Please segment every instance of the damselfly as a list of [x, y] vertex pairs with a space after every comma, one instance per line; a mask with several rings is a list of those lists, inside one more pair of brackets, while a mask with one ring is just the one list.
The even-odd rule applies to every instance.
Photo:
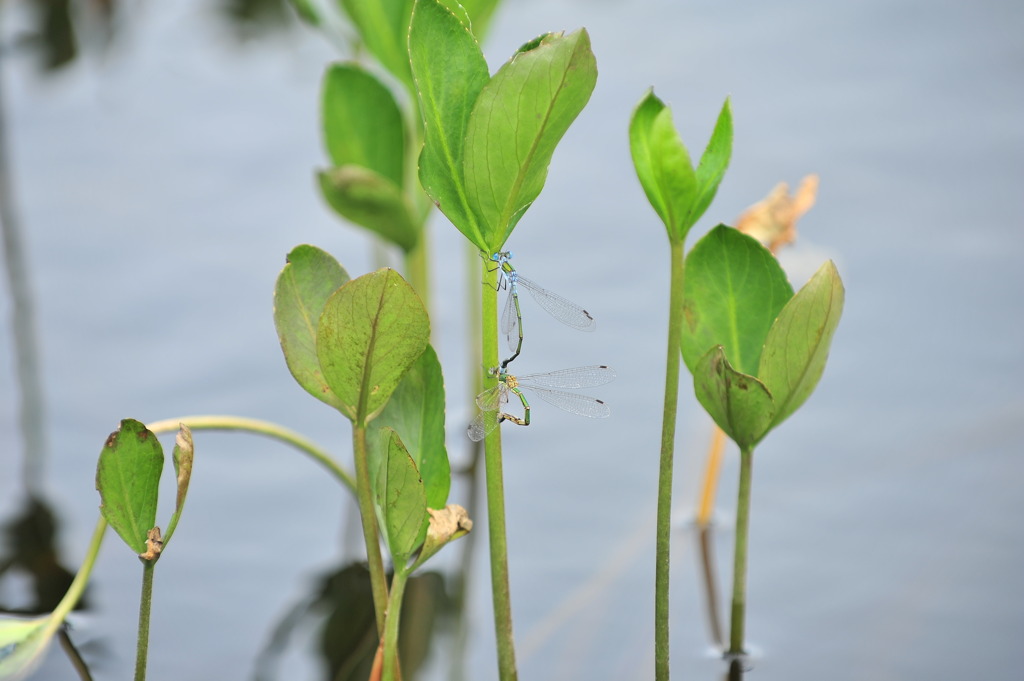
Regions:
[[510, 263], [513, 254], [508, 251], [491, 254], [490, 259], [497, 264], [501, 271], [502, 280], [499, 285], [507, 285], [509, 293], [501, 318], [501, 330], [508, 340], [509, 348], [514, 354], [501, 362], [501, 367], [506, 368], [521, 352], [523, 340], [523, 324], [518, 292], [520, 286], [529, 291], [542, 308], [559, 321], [573, 328], [584, 331], [593, 331], [596, 327], [596, 322], [587, 310], [521, 276]]
[[[615, 373], [611, 368], [602, 365], [573, 368], [550, 372], [515, 376], [506, 372], [503, 368], [491, 368], [488, 373], [498, 379], [498, 384], [476, 396], [476, 404], [481, 410], [467, 429], [470, 440], [477, 441], [484, 439], [500, 422], [506, 420], [522, 426], [529, 426], [531, 408], [521, 389], [528, 389], [546, 401], [570, 413], [595, 418], [609, 417], [610, 409], [603, 401], [595, 398], [562, 391], [558, 388], [582, 388], [603, 385], [615, 379]], [[510, 392], [519, 398], [524, 410], [523, 418], [505, 412]]]

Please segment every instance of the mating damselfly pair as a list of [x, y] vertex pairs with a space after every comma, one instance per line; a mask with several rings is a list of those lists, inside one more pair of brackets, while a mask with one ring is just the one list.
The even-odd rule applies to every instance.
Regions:
[[[500, 367], [489, 368], [488, 375], [498, 379], [497, 384], [476, 396], [476, 404], [481, 410], [467, 429], [469, 438], [479, 442], [505, 420], [524, 426], [530, 425], [530, 406], [521, 389], [526, 388], [548, 402], [568, 412], [594, 418], [605, 418], [611, 413], [608, 407], [602, 400], [559, 390], [566, 388], [582, 388], [598, 386], [609, 382], [615, 378], [615, 372], [605, 365], [581, 367], [544, 373], [514, 375], [508, 372], [507, 366], [521, 354], [524, 337], [521, 308], [518, 292], [520, 286], [529, 291], [535, 300], [558, 321], [578, 330], [593, 331], [596, 327], [596, 322], [587, 310], [521, 276], [510, 263], [511, 252], [504, 251], [490, 256], [500, 270], [499, 288], [507, 286], [509, 293], [501, 318], [501, 331], [507, 338], [512, 355], [501, 362]], [[523, 408], [523, 417], [508, 414], [505, 410], [510, 393], [519, 398]]]

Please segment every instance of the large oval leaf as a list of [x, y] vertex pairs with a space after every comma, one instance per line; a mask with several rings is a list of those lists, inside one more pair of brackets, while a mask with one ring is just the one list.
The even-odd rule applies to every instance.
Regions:
[[542, 190], [556, 145], [588, 101], [596, 83], [597, 69], [587, 32], [581, 29], [569, 35], [548, 34], [526, 44], [502, 67], [480, 92], [467, 127], [464, 173], [469, 202], [481, 223], [487, 254], [499, 251], [519, 220]]
[[427, 507], [424, 485], [416, 466], [397, 433], [391, 429], [384, 429], [381, 433], [385, 438], [385, 457], [381, 460], [375, 488], [375, 507], [381, 528], [395, 564], [404, 568], [409, 556], [422, 541], [426, 533]]
[[775, 411], [775, 406], [770, 392], [756, 377], [736, 371], [729, 363], [721, 346], [716, 346], [698, 361], [693, 372], [695, 391], [698, 400], [720, 428], [744, 450], [757, 443], [770, 429]]
[[274, 322], [289, 370], [299, 385], [316, 398], [337, 409], [342, 409], [342, 404], [324, 379], [316, 352], [316, 340], [320, 316], [328, 297], [350, 279], [348, 273], [331, 255], [311, 245], [299, 245], [287, 255], [287, 263], [277, 280], [274, 293]]
[[[428, 345], [426, 349], [404, 376], [385, 407], [372, 423], [374, 429], [391, 428], [399, 433], [408, 452], [419, 469], [426, 491], [426, 501], [429, 508], [438, 509], [445, 508], [451, 482], [450, 466], [445, 446], [445, 393], [441, 367], [434, 349]], [[377, 463], [385, 454], [386, 440], [371, 434], [367, 439], [370, 452], [369, 471], [374, 475], [379, 468]]]
[[684, 326], [681, 344], [683, 359], [693, 373], [697, 362], [714, 346], [721, 345], [730, 363], [736, 370], [746, 374], [757, 375], [761, 351], [769, 330], [782, 308], [793, 295], [792, 288], [774, 256], [756, 240], [724, 225], [718, 225], [697, 243], [686, 258], [684, 289]]
[[123, 419], [119, 429], [109, 436], [101, 451], [97, 468], [96, 486], [101, 498], [100, 513], [135, 553], [145, 553], [147, 534], [155, 525], [159, 481], [164, 461], [163, 450], [156, 436], [137, 420]]
[[401, 112], [391, 92], [373, 75], [358, 65], [337, 63], [328, 67], [323, 80], [321, 100], [324, 141], [333, 165], [337, 167], [352, 164], [367, 168], [389, 180], [400, 189], [405, 180], [405, 128]]
[[477, 218], [467, 202], [463, 165], [466, 132], [471, 112], [481, 90], [490, 78], [488, 68], [476, 39], [457, 14], [437, 0], [417, 0], [413, 14], [409, 34], [409, 54], [424, 125], [424, 145], [419, 158], [419, 179], [424, 189], [441, 211], [478, 248], [485, 251], [486, 245]]
[[429, 321], [422, 302], [409, 284], [394, 270], [385, 268], [350, 281], [331, 295], [324, 307], [317, 331], [317, 354], [324, 379], [341, 403], [341, 411], [358, 425], [364, 425], [380, 412], [396, 388], [403, 375], [422, 353], [427, 345], [429, 336]]
[[778, 425], [797, 409], [812, 393], [824, 370], [831, 342], [842, 312], [845, 294], [843, 285], [833, 262], [828, 260], [796, 294], [783, 309], [769, 331], [761, 357], [758, 375], [773, 394], [777, 407], [773, 425]]

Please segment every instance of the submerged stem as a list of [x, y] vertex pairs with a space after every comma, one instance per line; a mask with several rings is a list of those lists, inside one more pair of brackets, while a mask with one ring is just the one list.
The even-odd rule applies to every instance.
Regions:
[[145, 681], [146, 675], [151, 608], [155, 560], [143, 560], [143, 574], [140, 603], [136, 661], [134, 681]]
[[744, 655], [744, 632], [745, 626], [747, 561], [753, 449], [747, 446], [741, 450], [741, 461], [737, 510], [732, 603], [731, 612], [731, 623], [729, 655]]
[[669, 677], [669, 604], [670, 548], [674, 446], [679, 380], [680, 346], [683, 318], [684, 244], [680, 239], [671, 243], [671, 279], [665, 386], [658, 491], [656, 543], [655, 606], [655, 678], [659, 681], [667, 681]]
[[[513, 681], [517, 678], [512, 621], [506, 535], [502, 463], [501, 428], [495, 428], [485, 437], [485, 472], [487, 497], [493, 606], [498, 657], [499, 677], [500, 681]], [[481, 347], [485, 366], [498, 366], [497, 300], [497, 270], [489, 268], [489, 261], [484, 261], [483, 266], [484, 283], [482, 300]], [[488, 385], [497, 378], [487, 378]]]

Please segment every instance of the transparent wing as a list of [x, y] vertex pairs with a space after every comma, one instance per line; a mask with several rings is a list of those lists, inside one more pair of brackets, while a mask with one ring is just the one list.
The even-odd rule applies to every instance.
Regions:
[[592, 397], [554, 390], [540, 389], [535, 389], [534, 393], [546, 401], [570, 413], [593, 418], [603, 418], [610, 416], [610, 408], [602, 401]]
[[592, 316], [586, 310], [572, 302], [556, 294], [541, 287], [530, 280], [516, 274], [516, 283], [531, 292], [534, 299], [552, 316], [559, 321], [573, 328], [584, 331], [592, 331], [596, 329], [596, 323]]
[[498, 423], [496, 419], [488, 424], [485, 418], [486, 412], [480, 411], [467, 428], [467, 433], [471, 441], [478, 442], [484, 439], [493, 429], [497, 427]]
[[616, 376], [615, 372], [609, 367], [602, 365], [596, 365], [566, 369], [544, 373], [515, 375], [519, 385], [524, 387], [545, 388], [582, 388], [599, 386], [611, 382]]
[[467, 433], [470, 439], [475, 442], [483, 440], [498, 424], [497, 419], [490, 421], [487, 417], [488, 413], [498, 411], [508, 400], [508, 392], [507, 387], [503, 382], [478, 394], [475, 401], [480, 410], [467, 428]]
[[501, 331], [507, 338], [509, 349], [514, 352], [518, 346], [519, 326], [517, 309], [515, 303], [515, 295], [510, 291], [505, 304], [501, 319]]
[[482, 392], [477, 395], [475, 402], [482, 411], [496, 411], [508, 402], [508, 390], [505, 383], [498, 383], [497, 385]]

